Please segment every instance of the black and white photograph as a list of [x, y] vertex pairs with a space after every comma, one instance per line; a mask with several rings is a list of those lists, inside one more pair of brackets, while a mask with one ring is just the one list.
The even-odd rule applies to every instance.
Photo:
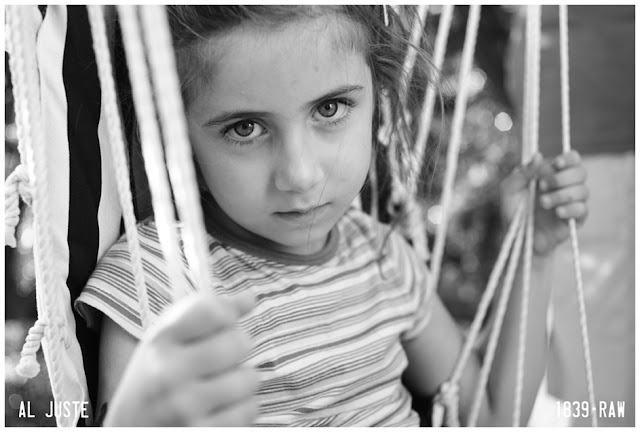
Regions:
[[612, 5], [354, 4], [144, 5], [5, 5], [5, 427], [635, 427], [635, 340], [635, 3]]

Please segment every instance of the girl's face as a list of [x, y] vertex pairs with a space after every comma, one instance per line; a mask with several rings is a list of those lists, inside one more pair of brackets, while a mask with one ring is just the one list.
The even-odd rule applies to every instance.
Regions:
[[188, 107], [188, 125], [194, 151], [207, 185], [222, 210], [242, 228], [274, 242], [280, 250], [297, 254], [309, 254], [319, 251], [324, 246], [329, 232], [358, 194], [365, 180], [371, 160], [373, 97], [372, 77], [363, 55], [354, 49], [353, 37], [340, 31], [347, 22], [337, 18], [319, 18], [291, 23], [272, 31], [242, 28], [211, 40], [207, 49], [213, 64], [205, 88], [197, 93]]

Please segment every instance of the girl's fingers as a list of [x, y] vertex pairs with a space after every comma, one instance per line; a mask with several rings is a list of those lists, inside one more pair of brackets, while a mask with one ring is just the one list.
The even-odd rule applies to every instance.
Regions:
[[250, 354], [252, 343], [250, 337], [243, 331], [237, 328], [233, 328], [213, 334], [209, 337], [192, 343], [175, 352], [175, 359], [178, 364], [182, 366], [181, 375], [194, 376], [211, 376], [220, 374], [237, 366]]
[[212, 415], [228, 409], [234, 405], [252, 398], [258, 388], [259, 383], [256, 371], [252, 368], [238, 368], [225, 374], [210, 378], [200, 379], [192, 382], [185, 386], [170, 399], [170, 405], [182, 416], [187, 417], [185, 423], [200, 418], [206, 418]]
[[574, 150], [562, 154], [553, 159], [552, 163], [553, 167], [557, 170], [562, 170], [568, 167], [574, 166], [580, 164], [581, 158], [579, 154]]
[[585, 183], [587, 176], [586, 169], [581, 164], [549, 175], [542, 176], [539, 183], [540, 189], [543, 192], [553, 191], [561, 188], [565, 188], [574, 185]]
[[176, 342], [184, 344], [196, 343], [201, 340], [206, 339], [212, 335], [224, 331], [233, 326], [242, 315], [246, 314], [253, 304], [251, 296], [239, 296], [233, 297], [217, 296], [210, 292], [199, 292], [180, 300], [168, 310], [151, 333], [149, 339], [159, 339], [169, 342]]
[[587, 187], [583, 184], [575, 185], [551, 192], [541, 194], [539, 199], [541, 207], [545, 209], [551, 209], [558, 206], [581, 201], [586, 201], [588, 198], [589, 192]]
[[558, 217], [562, 219], [568, 219], [572, 218], [576, 219], [579, 223], [583, 221], [586, 217], [588, 212], [588, 208], [584, 202], [576, 202], [569, 204], [560, 206], [556, 208], [555, 212]]
[[206, 418], [194, 422], [193, 426], [222, 427], [230, 427], [251, 426], [252, 423], [259, 414], [259, 406], [255, 397], [250, 397], [241, 402], [229, 407]]

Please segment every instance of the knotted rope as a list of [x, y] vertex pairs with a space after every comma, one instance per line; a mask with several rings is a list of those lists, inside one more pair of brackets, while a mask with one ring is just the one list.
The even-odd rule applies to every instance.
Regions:
[[5, 245], [15, 248], [16, 246], [15, 230], [19, 222], [20, 214], [20, 197], [27, 205], [31, 206], [33, 194], [31, 184], [26, 167], [23, 165], [18, 165], [13, 172], [9, 175], [5, 181]]
[[38, 351], [41, 345], [42, 340], [45, 336], [51, 340], [51, 333], [57, 333], [68, 349], [70, 343], [69, 336], [66, 330], [66, 325], [63, 319], [50, 324], [45, 319], [38, 319], [28, 332], [25, 343], [22, 348], [20, 361], [16, 368], [16, 372], [20, 375], [27, 378], [33, 378], [40, 372], [40, 366], [36, 357]]
[[59, 317], [64, 320], [64, 306], [60, 303], [64, 297], [60, 295], [66, 287], [56, 277], [53, 260], [54, 254], [49, 202], [47, 178], [46, 150], [40, 113], [40, 101], [37, 93], [40, 86], [37, 63], [35, 37], [29, 31], [27, 24], [32, 9], [22, 6], [6, 6], [6, 16], [8, 43], [11, 48], [9, 63], [12, 76], [16, 115], [16, 122], [20, 152], [27, 170], [28, 177], [31, 181], [35, 239], [34, 248], [34, 262], [36, 273], [36, 294], [38, 302], [38, 320], [28, 336], [19, 365], [18, 373], [24, 373], [28, 376], [34, 376], [39, 370], [35, 354], [43, 337], [47, 339], [48, 345], [47, 356], [49, 374], [52, 386], [53, 396], [58, 399], [64, 372], [61, 363], [62, 342], [66, 332], [57, 325], [45, 325], [54, 317]]

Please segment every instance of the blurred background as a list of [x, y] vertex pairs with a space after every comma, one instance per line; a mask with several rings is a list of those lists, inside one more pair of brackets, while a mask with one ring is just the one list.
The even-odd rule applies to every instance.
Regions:
[[[482, 12], [459, 164], [439, 289], [439, 293], [450, 310], [463, 327], [472, 319], [498, 252], [505, 229], [500, 192], [500, 183], [519, 162], [520, 135], [518, 121], [520, 98], [517, 88], [518, 78], [509, 80], [508, 73], [514, 74], [514, 60], [522, 53], [517, 44], [523, 27], [520, 11], [516, 7], [484, 6]], [[29, 381], [14, 373], [27, 332], [36, 319], [34, 268], [31, 248], [33, 244], [32, 217], [29, 206], [22, 204], [21, 220], [16, 232], [17, 248], [5, 247], [5, 426], [55, 426], [55, 420], [44, 417], [52, 397], [42, 351], [38, 353], [41, 373]], [[449, 127], [456, 95], [456, 84], [468, 8], [456, 7], [447, 49], [442, 90], [444, 112], [435, 113], [430, 142], [438, 144], [428, 147], [426, 163], [429, 181], [424, 192], [429, 205], [427, 211], [430, 246], [442, 215], [438, 202], [444, 170]], [[8, 59], [5, 52], [5, 179], [19, 163]], [[624, 151], [634, 151], [633, 96], [630, 121], [612, 112], [613, 121], [630, 130], [631, 141], [622, 146]], [[429, 9], [428, 25], [435, 37], [439, 15], [438, 6]], [[21, 401], [31, 401], [31, 412], [35, 419], [17, 418]], [[557, 37], [557, 22], [554, 27], [543, 28], [543, 48]], [[633, 66], [631, 62], [630, 80], [622, 83], [629, 95], [633, 95]], [[634, 34], [631, 26], [631, 33], [615, 34], [634, 44]], [[633, 327], [624, 337], [634, 343]], [[590, 27], [589, 34], [602, 34], [594, 27]], [[603, 87], [610, 84], [605, 78], [599, 78]], [[633, 266], [624, 270], [634, 276]], [[554, 142], [555, 149], [560, 149], [560, 142]], [[559, 92], [554, 96], [559, 107]], [[621, 16], [613, 14], [612, 23]], [[630, 19], [634, 24], [633, 7]], [[570, 21], [572, 16], [573, 6], [569, 11]]]

